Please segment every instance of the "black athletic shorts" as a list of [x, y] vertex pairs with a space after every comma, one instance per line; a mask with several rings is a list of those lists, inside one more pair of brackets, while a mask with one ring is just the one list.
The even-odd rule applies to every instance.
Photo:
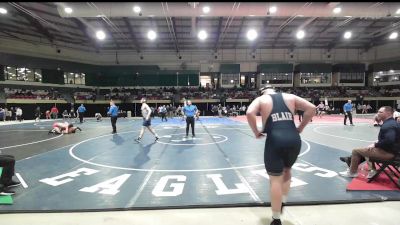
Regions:
[[264, 157], [264, 161], [267, 172], [269, 175], [278, 176], [282, 175], [283, 169], [286, 168], [291, 168], [297, 159], [300, 152], [301, 146], [301, 139], [299, 134], [297, 130], [293, 129], [274, 129], [267, 137], [265, 145]]
[[151, 126], [151, 119], [147, 120], [144, 118], [143, 117], [143, 121], [142, 126], [149, 127], [147, 126]]

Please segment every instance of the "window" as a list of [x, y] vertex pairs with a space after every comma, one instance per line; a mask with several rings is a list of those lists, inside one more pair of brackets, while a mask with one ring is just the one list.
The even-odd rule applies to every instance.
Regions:
[[4, 77], [8, 80], [17, 80], [16, 76], [17, 72], [16, 71], [16, 67], [8, 66], [6, 67], [7, 73], [5, 73], [6, 77]]
[[362, 72], [352, 72], [346, 73], [348, 72], [341, 72], [343, 73], [339, 73], [339, 82], [342, 83], [364, 83], [364, 73]]
[[34, 81], [37, 82], [42, 82], [42, 76], [41, 69], [35, 69], [34, 72]]
[[64, 72], [64, 83], [66, 84], [70, 84], [85, 85], [85, 75], [84, 73], [80, 73]]
[[22, 67], [5, 66], [7, 67], [4, 67], [4, 76], [5, 80], [23, 81], [32, 82], [41, 82], [42, 80], [41, 70], [39, 69], [34, 69]]
[[332, 75], [331, 73], [300, 73], [300, 80], [302, 84], [324, 84], [331, 83], [331, 79]]
[[229, 85], [233, 86], [235, 85], [239, 86], [239, 81], [240, 75], [238, 74], [221, 74], [222, 85]]
[[[260, 77], [261, 77], [261, 83], [263, 84], [267, 83], [274, 84], [292, 84], [293, 74], [294, 73], [262, 73]], [[270, 82], [265, 82], [268, 81]]]

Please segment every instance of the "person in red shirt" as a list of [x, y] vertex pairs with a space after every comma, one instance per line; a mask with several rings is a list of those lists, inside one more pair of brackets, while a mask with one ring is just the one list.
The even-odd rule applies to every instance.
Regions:
[[51, 114], [51, 118], [53, 119], [57, 119], [58, 118], [58, 114], [59, 112], [55, 104], [51, 109], [50, 114]]

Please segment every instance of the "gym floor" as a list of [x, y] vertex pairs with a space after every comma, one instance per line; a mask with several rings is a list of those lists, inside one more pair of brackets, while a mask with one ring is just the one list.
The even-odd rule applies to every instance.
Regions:
[[[134, 142], [141, 127], [141, 118], [119, 118], [117, 124], [118, 134], [112, 135], [110, 121], [105, 117], [101, 123], [89, 117], [83, 124], [75, 123], [84, 131], [66, 135], [47, 134], [53, 121], [13, 123], [0, 123], [0, 150], [5, 154], [13, 154], [17, 159], [16, 171], [25, 184], [17, 189], [13, 205], [0, 205], [0, 218], [10, 224], [40, 224], [57, 221], [61, 224], [85, 224], [89, 223], [104, 224], [144, 224], [178, 224], [184, 219], [186, 224], [269, 224], [270, 218], [268, 177], [265, 172], [263, 161], [264, 140], [255, 140], [244, 117], [222, 118], [205, 117], [196, 122], [196, 136], [185, 138], [185, 122], [177, 118], [163, 122], [158, 118], [152, 120], [152, 124], [161, 138], [156, 142], [147, 130], [141, 143]], [[352, 148], [365, 146], [375, 141], [379, 128], [373, 127], [370, 115], [354, 119], [355, 126], [343, 126], [343, 116], [326, 116], [314, 119], [302, 134], [303, 143], [300, 156], [293, 168], [292, 187], [283, 217], [283, 224], [398, 224], [400, 217], [396, 211], [399, 207], [400, 191], [346, 191], [346, 186], [352, 179], [340, 177], [337, 173], [346, 169], [346, 165], [337, 158], [349, 155]], [[62, 222], [54, 216], [67, 218]]]

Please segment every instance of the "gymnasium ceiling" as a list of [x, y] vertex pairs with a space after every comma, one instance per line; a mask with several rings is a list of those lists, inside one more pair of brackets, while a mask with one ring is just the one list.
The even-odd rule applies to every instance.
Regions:
[[[368, 49], [391, 42], [397, 42], [399, 38], [392, 40], [388, 38], [392, 32], [399, 31], [400, 19], [400, 3], [392, 2], [373, 2], [363, 3], [341, 2], [281, 2], [255, 2], [251, 3], [237, 2], [216, 2], [212, 3], [200, 2], [117, 2], [113, 3], [101, 2], [2, 2], [0, 7], [9, 11], [5, 14], [0, 14], [0, 39], [11, 39], [29, 43], [51, 45], [58, 49], [69, 48], [85, 51], [133, 51], [140, 52], [154, 50], [192, 51], [200, 50], [215, 51], [223, 49], [261, 49], [282, 48], [286, 49], [305, 48], [321, 48], [325, 49], [346, 48]], [[258, 32], [258, 37], [253, 41], [247, 40], [246, 33], [251, 27]], [[198, 39], [197, 34], [202, 28], [208, 33], [208, 37], [204, 42]], [[151, 42], [146, 36], [149, 29], [156, 31], [158, 37]], [[102, 42], [96, 38], [95, 34], [101, 28], [107, 36]], [[304, 39], [300, 40], [296, 39], [296, 32], [302, 28], [306, 33]], [[345, 31], [352, 31], [352, 39], [346, 40], [342, 37]], [[141, 6], [141, 15], [133, 11], [133, 6]], [[202, 10], [204, 6], [210, 6], [210, 12], [206, 15]], [[338, 14], [332, 13], [335, 7], [340, 7], [342, 11]], [[74, 11], [68, 15], [64, 10], [65, 6], [70, 8]], [[276, 13], [269, 9], [274, 6], [277, 8]]]

